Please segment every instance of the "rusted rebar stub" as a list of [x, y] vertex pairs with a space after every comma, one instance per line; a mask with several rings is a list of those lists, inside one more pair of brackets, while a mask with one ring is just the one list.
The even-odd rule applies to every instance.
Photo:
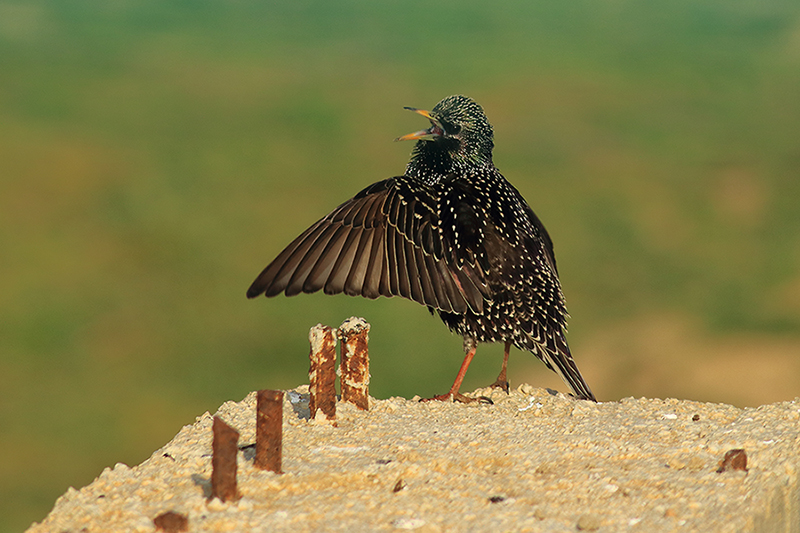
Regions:
[[727, 451], [723, 458], [719, 463], [718, 468], [716, 472], [719, 473], [730, 471], [741, 471], [748, 472], [747, 463], [747, 457], [745, 449], [732, 449]]
[[284, 392], [275, 390], [259, 390], [257, 394], [256, 439], [256, 448], [254, 466], [259, 469], [282, 473], [282, 420]]
[[239, 499], [237, 487], [237, 459], [239, 432], [228, 425], [220, 418], [215, 416], [213, 420], [212, 465], [211, 483], [212, 487], [211, 498], [215, 497], [223, 501], [235, 501]]
[[318, 409], [324, 413], [328, 420], [334, 419], [336, 412], [336, 394], [335, 385], [336, 375], [335, 368], [336, 354], [335, 350], [336, 338], [334, 331], [328, 326], [318, 324], [310, 329], [309, 340], [311, 345], [309, 378], [310, 382], [309, 390], [310, 394], [309, 404], [310, 416], [313, 420]]
[[186, 515], [173, 511], [167, 511], [157, 516], [153, 521], [157, 531], [161, 531], [165, 533], [179, 533], [188, 531], [188, 518]]
[[352, 317], [344, 322], [339, 328], [338, 333], [341, 343], [341, 366], [340, 371], [342, 400], [352, 403], [362, 410], [369, 410], [369, 370], [368, 337], [370, 326], [363, 318]]

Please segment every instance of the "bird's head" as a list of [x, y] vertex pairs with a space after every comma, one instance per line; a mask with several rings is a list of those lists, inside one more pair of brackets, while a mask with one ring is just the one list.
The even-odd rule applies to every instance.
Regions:
[[424, 176], [443, 175], [468, 168], [492, 163], [493, 131], [481, 106], [470, 98], [462, 95], [454, 95], [441, 100], [431, 111], [427, 111], [409, 107], [405, 108], [428, 118], [431, 124], [430, 128], [399, 137], [395, 140], [417, 140], [407, 171], [410, 174], [420, 174]]

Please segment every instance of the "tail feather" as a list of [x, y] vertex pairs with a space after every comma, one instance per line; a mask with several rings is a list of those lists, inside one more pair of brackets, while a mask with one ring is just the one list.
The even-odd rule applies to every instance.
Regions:
[[596, 398], [592, 392], [589, 386], [581, 374], [572, 356], [568, 345], [564, 339], [563, 335], [556, 335], [556, 350], [542, 349], [541, 351], [545, 363], [560, 376], [578, 398], [597, 402]]

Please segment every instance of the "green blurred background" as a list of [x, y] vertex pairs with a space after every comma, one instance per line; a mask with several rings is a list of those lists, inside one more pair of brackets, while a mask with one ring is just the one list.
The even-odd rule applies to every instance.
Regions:
[[[307, 382], [307, 328], [319, 322], [335, 326], [353, 314], [371, 322], [372, 394], [379, 398], [446, 392], [461, 361], [461, 341], [412, 301], [314, 296], [247, 301], [243, 294], [255, 275], [299, 232], [364, 186], [402, 172], [412, 145], [391, 140], [426, 125], [402, 106], [429, 108], [447, 94], [467, 93], [483, 105], [496, 131], [495, 163], [532, 204], [553, 235], [571, 315], [570, 341], [582, 371], [601, 401], [629, 396], [672, 397], [753, 406], [800, 396], [800, 4], [795, 0], [730, 0], [642, 2], [620, 0], [479, 2], [475, 1], [138, 1], [0, 1], [0, 531], [18, 531], [44, 516], [67, 486], [85, 486], [108, 465], [140, 463], [196, 416], [258, 388], [289, 388]], [[510, 380], [565, 390], [558, 378], [526, 353], [512, 353]], [[464, 385], [466, 390], [492, 382], [499, 368], [502, 346], [481, 347]]]

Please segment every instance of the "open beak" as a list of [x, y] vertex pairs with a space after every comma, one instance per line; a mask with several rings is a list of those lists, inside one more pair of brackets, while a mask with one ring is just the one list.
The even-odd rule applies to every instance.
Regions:
[[428, 111], [409, 107], [403, 108], [421, 115], [428, 119], [431, 123], [431, 127], [428, 129], [415, 132], [396, 138], [395, 141], [416, 140], [433, 140], [444, 135], [445, 133], [440, 122], [431, 116]]

